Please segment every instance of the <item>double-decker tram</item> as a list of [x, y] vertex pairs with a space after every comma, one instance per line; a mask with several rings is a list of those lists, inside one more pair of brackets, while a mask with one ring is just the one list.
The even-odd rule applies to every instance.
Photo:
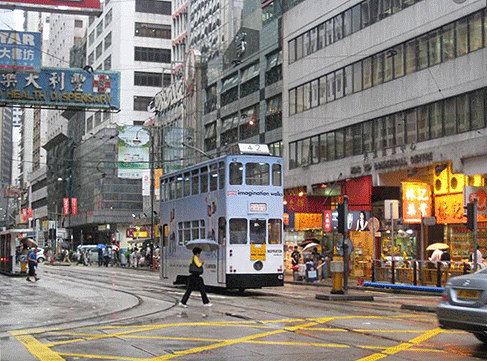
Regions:
[[26, 273], [25, 263], [21, 262], [23, 258], [22, 250], [20, 246], [20, 240], [25, 237], [33, 237], [33, 231], [30, 229], [11, 229], [0, 232], [0, 273], [11, 275], [17, 275]]
[[198, 239], [213, 240], [219, 244], [218, 250], [202, 253], [204, 264], [204, 279], [206, 285], [235, 289], [257, 288], [283, 285], [284, 263], [284, 254], [282, 237], [283, 229], [283, 158], [270, 156], [267, 145], [239, 144], [239, 154], [222, 156], [161, 177], [161, 205], [160, 209], [161, 225], [161, 277], [173, 281], [176, 285], [185, 282], [189, 274], [189, 262], [193, 253], [185, 247], [187, 242]]

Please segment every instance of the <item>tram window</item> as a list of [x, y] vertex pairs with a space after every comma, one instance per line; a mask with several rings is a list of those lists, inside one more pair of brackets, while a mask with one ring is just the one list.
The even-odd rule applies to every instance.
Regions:
[[195, 195], [199, 193], [199, 172], [200, 171], [196, 170], [192, 172], [192, 195]]
[[210, 191], [216, 191], [218, 187], [218, 166], [217, 164], [214, 164], [210, 165], [210, 184], [209, 182], [210, 187]]
[[269, 240], [269, 244], [281, 244], [282, 242], [282, 220], [280, 219], [269, 219], [268, 228]]
[[279, 164], [273, 164], [272, 167], [272, 185], [275, 186], [281, 186], [282, 184], [282, 172], [281, 165]]
[[191, 187], [190, 180], [190, 174], [189, 172], [184, 174], [183, 185], [183, 196], [186, 197], [190, 195], [190, 185]]
[[199, 221], [197, 220], [191, 222], [191, 234], [192, 232], [191, 238], [192, 240], [202, 238], [204, 238], [199, 236]]
[[183, 181], [182, 175], [178, 175], [176, 181], [176, 199], [181, 198], [182, 196], [182, 179]]
[[225, 185], [225, 164], [224, 162], [220, 162], [219, 165], [219, 170], [218, 168], [219, 174], [219, 189], [224, 189]]
[[269, 164], [265, 163], [246, 163], [246, 185], [269, 185]]
[[243, 180], [243, 164], [239, 162], [234, 162], [230, 163], [230, 184], [233, 185], [241, 185]]
[[230, 219], [229, 224], [230, 240], [230, 244], [246, 244], [247, 242], [247, 219]]
[[251, 219], [250, 222], [250, 243], [253, 244], [265, 244], [266, 242], [266, 220], [258, 219]]
[[205, 167], [201, 169], [200, 180], [200, 193], [207, 193], [208, 191], [208, 176], [207, 167]]
[[220, 217], [218, 220], [218, 242], [219, 244], [224, 246], [226, 243], [226, 221], [225, 217]]

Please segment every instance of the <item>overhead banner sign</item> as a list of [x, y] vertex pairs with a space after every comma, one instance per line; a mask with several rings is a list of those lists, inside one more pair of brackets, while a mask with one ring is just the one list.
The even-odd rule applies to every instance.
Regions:
[[120, 109], [120, 73], [104, 71], [90, 73], [82, 69], [42, 68], [40, 72], [27, 74], [9, 73], [0, 74], [0, 103], [6, 104], [27, 105], [51, 107], [114, 110]]
[[0, 0], [0, 8], [12, 9], [20, 9], [28, 11], [40, 11], [71, 14], [90, 15], [98, 15], [102, 12], [99, 0], [71, 0], [67, 1], [47, 0], [8, 0], [6, 1]]
[[41, 66], [41, 53], [42, 41], [40, 33], [28, 32], [21, 32], [5, 30], [0, 30], [0, 69], [10, 71], [39, 71]]
[[151, 135], [148, 129], [141, 126], [118, 126], [119, 135], [118, 140], [118, 178], [137, 179], [143, 179], [144, 174], [149, 177], [148, 186], [150, 189], [150, 173], [144, 171], [151, 169], [150, 168], [150, 149]]

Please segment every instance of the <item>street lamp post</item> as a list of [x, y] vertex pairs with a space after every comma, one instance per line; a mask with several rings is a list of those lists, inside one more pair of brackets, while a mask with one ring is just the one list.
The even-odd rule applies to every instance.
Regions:
[[[154, 228], [155, 228], [154, 221], [154, 194], [155, 190], [154, 183], [154, 163], [155, 159], [154, 152], [154, 141], [153, 126], [151, 126], [148, 131], [149, 139], [149, 159], [150, 181], [150, 217], [151, 221], [150, 232], [151, 237], [150, 250], [151, 254], [150, 261], [150, 267], [153, 268], [154, 250], [155, 233]], [[140, 143], [140, 139], [138, 138], [138, 134], [140, 130], [145, 128], [140, 128], [136, 133], [134, 141], [136, 143]]]

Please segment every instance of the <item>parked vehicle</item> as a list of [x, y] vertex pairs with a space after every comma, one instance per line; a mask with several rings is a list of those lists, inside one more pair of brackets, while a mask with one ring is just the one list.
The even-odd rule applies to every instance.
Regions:
[[487, 268], [473, 274], [469, 274], [456, 277], [449, 279], [444, 289], [440, 303], [437, 307], [437, 315], [440, 327], [447, 329], [458, 329], [472, 333], [476, 338], [486, 344], [487, 341]]
[[95, 245], [79, 245], [75, 253], [73, 255], [73, 260], [77, 261], [79, 259], [81, 252], [85, 252], [88, 251], [89, 257], [89, 261], [93, 263], [97, 263], [98, 261], [98, 247]]
[[38, 248], [38, 250], [37, 255], [36, 253], [38, 263], [42, 263], [45, 262], [46, 258], [44, 249], [42, 248]]

